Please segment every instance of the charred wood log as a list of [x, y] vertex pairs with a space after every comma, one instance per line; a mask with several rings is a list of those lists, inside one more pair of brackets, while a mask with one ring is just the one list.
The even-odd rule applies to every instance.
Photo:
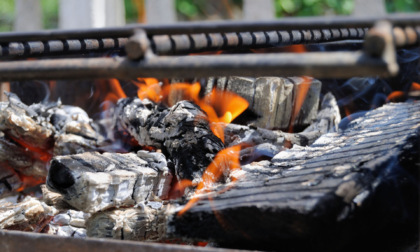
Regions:
[[224, 148], [223, 142], [211, 132], [205, 113], [199, 107], [188, 101], [181, 101], [168, 109], [161, 108], [147, 100], [133, 99], [123, 99], [118, 102], [117, 107], [115, 120], [117, 125], [128, 131], [138, 142], [141, 145], [152, 146], [161, 149], [166, 156], [172, 161], [175, 167], [175, 173], [178, 179], [200, 179], [203, 171], [210, 163], [217, 152]]
[[243, 166], [244, 177], [234, 184], [225, 185], [228, 190], [214, 191], [200, 197], [201, 201], [181, 216], [176, 216], [183, 206], [175, 210], [170, 218], [168, 232], [173, 237], [185, 237], [198, 240], [212, 240], [224, 246], [276, 250], [283, 249], [333, 251], [358, 248], [377, 249], [400, 245], [406, 241], [418, 241], [419, 183], [418, 178], [420, 142], [420, 103], [411, 102], [385, 105], [353, 121], [344, 132], [325, 134], [309, 147], [294, 146], [291, 150], [282, 151], [271, 160]]
[[146, 200], [154, 200], [155, 197], [162, 198], [166, 198], [168, 193], [172, 177], [171, 173], [167, 167], [166, 160], [162, 154], [158, 153], [150, 153], [140, 151], [138, 155], [131, 153], [127, 154], [107, 153], [101, 154], [88, 152], [81, 154], [55, 157], [51, 163], [51, 167], [48, 174], [47, 183], [48, 188], [63, 195], [63, 200], [73, 207], [84, 212], [92, 213], [114, 207], [123, 207], [132, 206]]

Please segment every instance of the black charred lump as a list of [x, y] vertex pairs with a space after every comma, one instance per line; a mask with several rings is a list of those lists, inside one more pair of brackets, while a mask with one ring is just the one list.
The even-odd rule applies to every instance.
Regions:
[[212, 133], [206, 115], [199, 107], [192, 103], [187, 101], [180, 101], [170, 108], [163, 108], [147, 100], [133, 99], [123, 99], [118, 102], [115, 115], [115, 123], [117, 127], [121, 127], [129, 132], [140, 144], [160, 148], [167, 157], [172, 160], [175, 165], [175, 173], [178, 179], [198, 179], [217, 153], [225, 147], [222, 141]]

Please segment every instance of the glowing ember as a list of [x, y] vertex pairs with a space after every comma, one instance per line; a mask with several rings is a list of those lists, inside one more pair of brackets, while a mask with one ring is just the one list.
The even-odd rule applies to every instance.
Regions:
[[19, 175], [19, 176], [22, 182], [22, 186], [15, 191], [20, 192], [27, 188], [28, 188], [45, 183], [45, 178], [39, 178], [41, 177], [36, 178], [36, 177], [27, 176], [20, 174]]
[[46, 150], [36, 147], [30, 145], [24, 141], [20, 139], [10, 136], [11, 139], [30, 152], [32, 157], [36, 159], [40, 160], [46, 163], [50, 161], [52, 157], [52, 155], [50, 151], [48, 150]]
[[[199, 196], [204, 193], [209, 192], [211, 187], [215, 182], [219, 181], [223, 174], [228, 172], [230, 173], [236, 170], [240, 170], [239, 153], [241, 149], [241, 145], [237, 145], [222, 150], [218, 153], [211, 164], [207, 168], [203, 174], [202, 180], [198, 185], [196, 190], [194, 194], [190, 200], [181, 211], [178, 212], [178, 216], [182, 215], [192, 207], [195, 203], [199, 201]], [[236, 181], [236, 178], [231, 178], [232, 182]]]

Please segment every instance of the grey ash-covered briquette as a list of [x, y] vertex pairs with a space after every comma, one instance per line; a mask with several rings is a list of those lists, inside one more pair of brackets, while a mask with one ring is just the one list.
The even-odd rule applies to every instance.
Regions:
[[179, 180], [184, 179], [200, 179], [203, 172], [211, 162], [216, 154], [225, 147], [222, 141], [212, 133], [205, 113], [196, 105], [188, 101], [181, 101], [169, 108], [163, 108], [147, 100], [133, 99], [129, 98], [119, 100], [116, 108], [115, 117], [115, 124], [127, 131], [137, 140], [140, 145], [151, 146], [161, 149], [168, 159], [174, 163], [175, 174]]

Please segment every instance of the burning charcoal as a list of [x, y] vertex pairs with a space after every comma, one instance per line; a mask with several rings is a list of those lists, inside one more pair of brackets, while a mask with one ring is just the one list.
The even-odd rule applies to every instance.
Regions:
[[[321, 106], [321, 109], [316, 117], [310, 126], [300, 133], [287, 133], [277, 130], [268, 130], [266, 129], [243, 126], [232, 124], [227, 125], [225, 129], [226, 144], [229, 146], [244, 143], [254, 146], [257, 146], [262, 144], [264, 145], [259, 148], [263, 150], [268, 147], [269, 149], [282, 151], [283, 147], [290, 147], [294, 145], [306, 146], [311, 144], [323, 134], [330, 132], [336, 132], [338, 129], [338, 125], [341, 119], [338, 106], [334, 97], [330, 92], [324, 96]], [[267, 144], [273, 145], [270, 148]], [[259, 147], [250, 147], [253, 149]]]
[[203, 171], [210, 163], [217, 152], [224, 148], [223, 142], [211, 132], [205, 113], [197, 106], [187, 101], [182, 101], [167, 109], [160, 108], [147, 100], [133, 99], [123, 99], [118, 102], [116, 113], [116, 123], [125, 129], [138, 141], [140, 145], [153, 146], [159, 148], [172, 160], [175, 165], [175, 173], [178, 179], [200, 179]]
[[337, 102], [335, 98], [331, 93], [327, 93], [323, 98], [321, 104], [321, 108], [316, 117], [313, 123], [302, 132], [310, 132], [319, 131], [324, 134], [330, 132], [338, 132], [338, 126], [341, 120], [341, 116]]
[[72, 134], [61, 134], [55, 139], [54, 150], [53, 152], [54, 156], [61, 155], [66, 155], [77, 154], [85, 152], [91, 152], [97, 150], [97, 141], [91, 139], [85, 138], [81, 136]]
[[48, 233], [60, 236], [70, 237], [85, 238], [86, 236], [86, 222], [91, 215], [87, 213], [80, 211], [71, 210], [67, 210], [66, 212], [55, 215], [49, 224], [49, 228]]
[[280, 151], [284, 147], [290, 147], [293, 145], [306, 146], [320, 137], [322, 133], [318, 131], [298, 133], [286, 133], [279, 130], [271, 130], [260, 128], [251, 127], [233, 124], [228, 124], [225, 129], [225, 140], [227, 145], [231, 146], [239, 144], [245, 144], [253, 146], [268, 143], [278, 147]]
[[123, 209], [119, 209], [95, 213], [87, 222], [87, 235], [90, 237], [107, 238], [111, 238], [125, 240], [148, 241], [159, 241], [164, 238], [166, 227], [164, 206], [159, 202], [149, 202], [149, 204], [141, 204], [135, 208]]
[[0, 165], [0, 198], [2, 198], [14, 192], [18, 189], [23, 185], [23, 183], [19, 176], [13, 169]]
[[0, 137], [0, 168], [2, 176], [0, 177], [1, 185], [0, 196], [9, 193], [14, 192], [23, 185], [21, 180], [25, 177], [29, 178], [36, 183], [36, 181], [44, 181], [47, 174], [47, 167], [44, 161], [33, 158], [33, 153], [29, 150], [21, 147], [14, 143], [9, 141], [3, 137]]
[[51, 124], [45, 121], [40, 119], [37, 113], [33, 109], [22, 103], [16, 95], [8, 93], [9, 102], [8, 106], [4, 108], [2, 104], [3, 109], [0, 110], [0, 130], [4, 132], [8, 136], [12, 137], [12, 138], [21, 140], [31, 146], [43, 149], [48, 149], [52, 146], [54, 130]]
[[[308, 79], [297, 77], [286, 78], [276, 77], [244, 78], [245, 77], [229, 77], [226, 81], [226, 78], [210, 79], [205, 88], [205, 92], [210, 92], [212, 88], [234, 92], [244, 98], [249, 102], [249, 107], [261, 117], [252, 123], [257, 127], [272, 129], [288, 129], [291, 120], [293, 107], [296, 102], [297, 95], [301, 89], [302, 85], [306, 85]], [[310, 79], [310, 87], [299, 113], [295, 118], [294, 125], [300, 127], [307, 126], [315, 119], [318, 109], [319, 98], [321, 89], [321, 82], [314, 79]]]
[[[419, 176], [418, 178], [420, 147], [420, 103], [409, 102], [384, 105], [351, 122], [344, 131], [325, 134], [308, 147], [295, 146], [291, 149], [280, 152], [270, 161], [262, 161], [242, 166], [243, 177], [237, 181], [215, 189], [200, 196], [198, 203], [179, 216], [184, 206], [179, 207], [169, 214], [168, 232], [171, 237], [215, 241], [220, 245], [239, 248], [273, 250], [307, 250], [328, 251], [355, 250], [360, 247], [375, 248], [379, 245], [404, 244], [418, 241]], [[390, 242], [385, 241], [383, 237], [391, 237]]]
[[2, 202], [0, 206], [0, 228], [3, 229], [19, 230], [24, 231], [35, 231], [39, 232], [43, 230], [53, 216], [57, 214], [57, 210], [53, 207], [48, 206], [44, 203], [35, 198], [28, 196], [22, 202], [14, 204], [6, 202]]
[[288, 78], [294, 86], [293, 94], [294, 93], [293, 103], [295, 107], [298, 94], [302, 91], [304, 85], [310, 84], [309, 90], [308, 90], [298, 114], [295, 119], [294, 126], [308, 126], [316, 117], [318, 112], [318, 108], [321, 90], [322, 85], [320, 81], [312, 79], [297, 77], [291, 77], [293, 78]]
[[64, 198], [62, 194], [50, 191], [45, 184], [40, 185], [40, 186], [42, 193], [42, 198], [45, 203], [50, 206], [54, 206], [56, 209], [61, 210], [65, 210], [73, 208], [70, 205], [64, 201]]
[[172, 177], [167, 167], [166, 162], [162, 154], [140, 152], [141, 159], [138, 155], [131, 153], [127, 154], [107, 153], [102, 154], [86, 152], [82, 154], [55, 157], [52, 161], [47, 180], [47, 184], [48, 188], [62, 194], [65, 202], [77, 209], [86, 212], [92, 213], [113, 207], [130, 206], [146, 200], [152, 200], [156, 197], [162, 198], [166, 198], [168, 193]]

